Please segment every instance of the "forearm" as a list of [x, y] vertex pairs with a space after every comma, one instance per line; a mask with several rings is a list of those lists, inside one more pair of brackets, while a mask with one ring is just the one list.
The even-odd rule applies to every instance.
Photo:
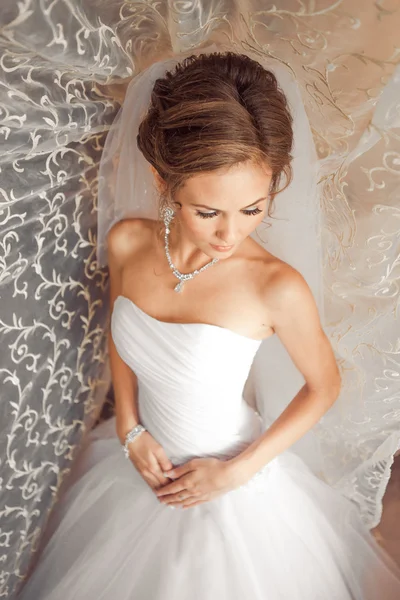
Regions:
[[233, 465], [253, 474], [278, 455], [290, 447], [312, 428], [329, 409], [338, 397], [339, 391], [335, 389], [326, 393], [310, 390], [305, 384], [289, 405], [267, 430], [241, 453], [229, 461]]
[[137, 399], [137, 392], [138, 386], [137, 381], [137, 377], [127, 364], [121, 359], [115, 347], [111, 334], [109, 334], [108, 341], [110, 363], [114, 393], [115, 401], [116, 428], [119, 439], [123, 442], [127, 433], [139, 422]]

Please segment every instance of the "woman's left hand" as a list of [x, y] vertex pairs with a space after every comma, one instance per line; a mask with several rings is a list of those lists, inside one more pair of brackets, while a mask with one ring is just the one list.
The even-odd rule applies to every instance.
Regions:
[[161, 503], [171, 506], [179, 506], [183, 508], [192, 507], [214, 499], [219, 496], [242, 485], [246, 480], [242, 473], [238, 470], [237, 465], [233, 465], [228, 461], [224, 461], [214, 458], [196, 458], [165, 473], [165, 475], [175, 481], [165, 485], [155, 492]]

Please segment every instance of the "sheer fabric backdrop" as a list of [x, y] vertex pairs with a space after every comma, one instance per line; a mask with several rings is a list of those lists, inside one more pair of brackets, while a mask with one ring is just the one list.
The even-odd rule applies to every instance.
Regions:
[[0, 11], [2, 30], [0, 35], [1, 235], [0, 246], [1, 274], [1, 461], [2, 495], [0, 509], [2, 575], [0, 595], [11, 597], [26, 569], [58, 489], [75, 456], [85, 431], [96, 421], [110, 381], [106, 344], [108, 298], [106, 270], [96, 268], [96, 209], [97, 169], [105, 136], [131, 77], [158, 59], [215, 42], [268, 57], [271, 62], [287, 67], [298, 83], [311, 126], [319, 162], [319, 187], [323, 222], [324, 326], [335, 350], [344, 383], [339, 400], [318, 428], [326, 478], [356, 502], [371, 528], [379, 521], [382, 497], [390, 472], [390, 465], [400, 439], [398, 288], [399, 273], [398, 244], [400, 200], [400, 81], [399, 58], [400, 3], [346, 0], [282, 1], [278, 7], [263, 0], [195, 0], [187, 2], [149, 2], [34, 0], [17, 3], [5, 0]]

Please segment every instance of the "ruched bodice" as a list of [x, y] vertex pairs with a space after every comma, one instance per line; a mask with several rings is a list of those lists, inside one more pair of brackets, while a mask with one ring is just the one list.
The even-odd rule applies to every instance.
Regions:
[[211, 455], [221, 457], [230, 456], [240, 451], [261, 433], [261, 420], [258, 415], [246, 402], [242, 393], [253, 359], [261, 342], [217, 325], [197, 323], [182, 324], [161, 321], [150, 316], [125, 296], [118, 296], [115, 301], [111, 321], [111, 330], [114, 343], [121, 358], [131, 367], [138, 379], [138, 405], [141, 422], [175, 459], [180, 461], [195, 456]]

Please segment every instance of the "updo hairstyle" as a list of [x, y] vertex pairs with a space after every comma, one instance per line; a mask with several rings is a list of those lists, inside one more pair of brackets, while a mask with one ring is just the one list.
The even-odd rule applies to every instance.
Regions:
[[151, 96], [149, 108], [139, 127], [137, 144], [144, 156], [166, 183], [166, 192], [160, 196], [160, 211], [166, 203], [172, 205], [174, 196], [187, 179], [199, 173], [226, 169], [243, 162], [251, 161], [263, 167], [268, 166], [272, 171], [268, 217], [270, 213], [275, 195], [286, 188], [292, 180], [291, 155], [293, 141], [292, 120], [286, 97], [279, 87], [275, 75], [260, 64], [246, 55], [230, 52], [193, 55], [184, 59], [163, 77], [156, 80]]

